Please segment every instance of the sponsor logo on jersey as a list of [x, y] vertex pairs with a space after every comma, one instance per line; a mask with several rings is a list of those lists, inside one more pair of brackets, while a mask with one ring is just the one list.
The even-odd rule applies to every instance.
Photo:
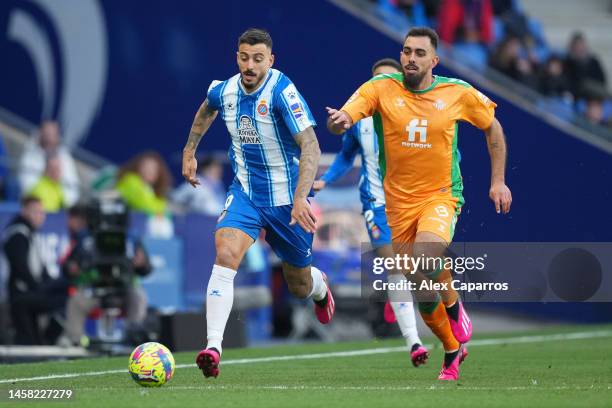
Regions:
[[234, 110], [235, 106], [232, 102], [230, 102], [226, 104], [225, 108], [229, 111]]
[[[406, 128], [408, 135], [408, 141], [402, 142], [402, 146], [407, 147], [415, 148], [428, 149], [432, 147], [431, 143], [427, 143], [427, 129], [428, 121], [425, 119], [419, 119], [415, 118], [410, 121]], [[416, 140], [418, 135], [418, 141]]]
[[291, 99], [295, 99], [297, 97], [296, 92], [292, 91], [291, 91], [287, 94], [290, 100]]
[[487, 105], [490, 103], [490, 99], [485, 95], [479, 91], [476, 91], [479, 97], [484, 104]]
[[304, 115], [303, 114], [304, 112], [302, 107], [300, 103], [298, 101], [290, 106], [291, 112], [292, 110], [293, 116], [297, 119]]
[[257, 111], [259, 115], [265, 116], [268, 112], [268, 108], [265, 100], [261, 100], [258, 105], [257, 107]]
[[395, 105], [398, 107], [403, 107], [405, 106], [405, 102], [402, 98], [398, 97], [395, 101]]
[[261, 144], [261, 138], [253, 124], [252, 120], [249, 116], [243, 115], [240, 117], [239, 126], [237, 132], [239, 139], [241, 144]]
[[364, 212], [364, 217], [366, 221], [366, 225], [371, 234], [372, 238], [376, 239], [380, 238], [381, 232], [380, 233], [380, 228], [375, 224], [374, 219], [374, 214], [373, 210], [368, 210]]

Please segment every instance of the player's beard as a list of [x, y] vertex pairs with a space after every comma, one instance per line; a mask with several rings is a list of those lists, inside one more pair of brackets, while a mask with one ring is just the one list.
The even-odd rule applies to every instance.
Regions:
[[418, 87], [421, 83], [426, 73], [427, 72], [421, 72], [423, 73], [418, 73], [410, 75], [406, 75], [405, 72], [403, 76], [403, 81], [406, 88], [411, 89], [417, 89]]
[[246, 72], [242, 74], [243, 78], [242, 80], [242, 84], [247, 91], [251, 91], [257, 88], [262, 82], [266, 74], [267, 73], [264, 73], [260, 75], [255, 77], [253, 81], [249, 83], [244, 82], [244, 77], [247, 72], [253, 72], [251, 71], [244, 71]]

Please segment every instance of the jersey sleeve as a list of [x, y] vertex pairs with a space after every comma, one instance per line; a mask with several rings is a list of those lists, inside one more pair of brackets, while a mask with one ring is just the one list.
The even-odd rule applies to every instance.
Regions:
[[342, 147], [340, 152], [336, 156], [333, 162], [321, 178], [323, 180], [327, 183], [332, 183], [347, 174], [352, 169], [354, 160], [359, 150], [360, 145], [356, 139], [354, 134], [356, 126], [353, 127], [344, 133], [342, 140]]
[[489, 128], [494, 118], [496, 104], [479, 91], [472, 87], [466, 88], [461, 100], [461, 106], [460, 119], [468, 122], [482, 130]]
[[347, 112], [354, 123], [366, 117], [372, 116], [378, 107], [378, 96], [377, 91], [372, 82], [370, 81], [364, 84], [352, 95], [341, 109], [341, 110]]
[[221, 106], [221, 99], [222, 81], [214, 80], [210, 85], [207, 92], [208, 106], [215, 111], [220, 110]]
[[274, 95], [274, 104], [275, 108], [280, 115], [293, 136], [309, 127], [316, 127], [316, 122], [306, 102], [293, 83], [287, 77], [283, 77]]

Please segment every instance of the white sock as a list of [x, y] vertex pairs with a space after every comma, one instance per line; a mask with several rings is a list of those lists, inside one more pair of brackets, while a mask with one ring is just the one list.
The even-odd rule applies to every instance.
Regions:
[[[405, 338], [407, 345], [409, 349], [416, 343], [422, 344], [417, 332], [416, 321], [411, 291], [407, 289], [401, 290], [393, 290], [388, 292], [390, 303], [394, 312], [403, 337]], [[391, 274], [388, 278], [388, 282], [396, 284], [406, 280], [406, 276], [399, 274]]]
[[326, 296], [327, 292], [327, 286], [324, 281], [322, 272], [317, 268], [311, 265], [312, 288], [311, 292], [308, 297], [312, 297], [315, 301], [322, 300]]
[[224, 267], [214, 264], [208, 284], [206, 294], [207, 345], [207, 348], [216, 348], [220, 354], [222, 350], [221, 345], [226, 324], [233, 305], [234, 291], [233, 281], [237, 271]]

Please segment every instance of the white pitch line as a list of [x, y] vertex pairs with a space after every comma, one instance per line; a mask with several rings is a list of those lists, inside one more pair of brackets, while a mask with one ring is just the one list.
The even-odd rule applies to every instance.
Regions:
[[[290, 385], [203, 385], [199, 386], [180, 386], [170, 385], [168, 389], [175, 390], [207, 390], [211, 391], [216, 390], [236, 390], [240, 391], [251, 390], [294, 391], [306, 390], [307, 391], [444, 391], [448, 391], [450, 387], [444, 385], [406, 386], [330, 386]], [[528, 390], [547, 391], [570, 390], [579, 391], [602, 390], [612, 390], [612, 386], [608, 385], [572, 386], [567, 385], [559, 386], [543, 386], [536, 384], [529, 386], [469, 386], [453, 387], [453, 391], [520, 391]], [[81, 391], [96, 390], [99, 391], [116, 391], [118, 388], [108, 387], [87, 387], [78, 389]], [[454, 383], [448, 383], [451, 387]]]
[[[305, 360], [338, 357], [348, 357], [381, 354], [406, 351], [406, 347], [387, 347], [380, 348], [322, 353], [295, 355], [277, 356], [228, 360], [223, 361], [223, 365], [259, 363], [294, 360]], [[560, 334], [525, 336], [504, 338], [472, 340], [469, 344], [470, 347], [479, 346], [486, 346], [508, 344], [533, 343], [538, 342], [571, 340], [588, 339], [606, 337], [612, 337], [612, 330], [602, 330], [598, 331], [577, 332]], [[70, 378], [74, 378], [88, 376], [97, 376], [122, 373], [126, 373], [127, 369], [112, 370], [89, 372], [76, 373], [56, 374], [44, 376], [4, 379], [0, 379], [0, 384]], [[178, 364], [175, 368], [190, 368], [195, 367], [195, 364]]]

